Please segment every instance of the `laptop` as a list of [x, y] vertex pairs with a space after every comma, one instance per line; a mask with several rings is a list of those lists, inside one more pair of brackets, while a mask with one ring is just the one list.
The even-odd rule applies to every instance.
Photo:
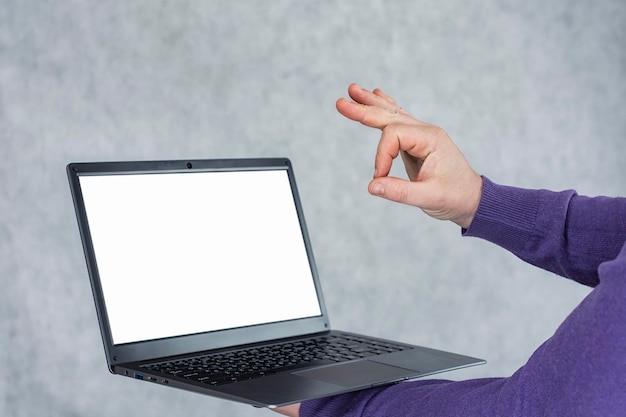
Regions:
[[67, 170], [108, 367], [112, 373], [163, 386], [178, 388], [259, 407], [270, 408], [401, 381], [484, 363], [483, 359], [332, 329], [327, 311], [291, 163], [287, 158], [235, 159], [70, 163]]

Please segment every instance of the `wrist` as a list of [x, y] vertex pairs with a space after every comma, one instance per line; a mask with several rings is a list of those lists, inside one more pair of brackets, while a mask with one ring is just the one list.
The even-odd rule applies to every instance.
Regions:
[[483, 177], [477, 174], [475, 174], [472, 181], [468, 185], [464, 194], [465, 206], [466, 208], [463, 212], [462, 216], [452, 221], [457, 224], [457, 225], [464, 229], [468, 229], [470, 226], [475, 216], [482, 198], [483, 188]]

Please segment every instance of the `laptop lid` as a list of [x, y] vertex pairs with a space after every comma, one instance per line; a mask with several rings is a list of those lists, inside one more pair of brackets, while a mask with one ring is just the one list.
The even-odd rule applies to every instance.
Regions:
[[109, 368], [123, 363], [327, 331], [330, 327], [294, 177], [292, 164], [285, 158], [73, 163], [67, 169]]

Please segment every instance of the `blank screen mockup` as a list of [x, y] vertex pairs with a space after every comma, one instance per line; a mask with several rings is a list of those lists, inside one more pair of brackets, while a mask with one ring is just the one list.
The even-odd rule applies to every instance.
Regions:
[[216, 171], [175, 173], [80, 175], [79, 179], [109, 323], [114, 345], [318, 316], [322, 314], [287, 172], [283, 169], [227, 172]]

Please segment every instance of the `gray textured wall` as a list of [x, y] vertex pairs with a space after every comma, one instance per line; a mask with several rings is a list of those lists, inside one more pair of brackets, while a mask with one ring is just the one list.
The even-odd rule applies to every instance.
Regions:
[[227, 416], [271, 415], [266, 411], [112, 376], [107, 372], [64, 168], [69, 161], [286, 155], [293, 159], [334, 327], [346, 328], [486, 357], [489, 365], [447, 375], [453, 379], [511, 374], [542, 343], [588, 290], [526, 265], [504, 251], [479, 240], [461, 238], [458, 228], [429, 219], [418, 210], [379, 200], [367, 194], [378, 134], [340, 118], [333, 106], [351, 81], [385, 89], [418, 117], [445, 127], [478, 171], [503, 184], [556, 189], [575, 188], [585, 194], [626, 195], [623, 162], [626, 158], [626, 4], [623, 0], [573, 1], [292, 1], [151, 1], [113, 2], [5, 0], [0, 4], [0, 303], [0, 414], [6, 416], [137, 415], [141, 409], [148, 415]]

